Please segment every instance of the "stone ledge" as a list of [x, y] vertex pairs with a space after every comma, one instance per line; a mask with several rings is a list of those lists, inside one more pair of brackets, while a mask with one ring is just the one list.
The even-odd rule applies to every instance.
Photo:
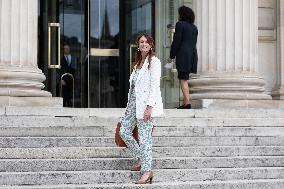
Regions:
[[[0, 96], [0, 107], [8, 106], [27, 107], [41, 107], [43, 106], [48, 107], [62, 107], [63, 105], [63, 99], [59, 97], [22, 97], [4, 96]], [[0, 112], [1, 114], [1, 110]]]
[[[61, 104], [60, 106], [52, 107], [6, 107], [6, 110], [5, 115], [8, 116], [50, 116], [55, 117], [53, 116], [60, 117], [89, 117], [90, 111], [89, 109], [85, 108], [73, 108], [65, 107], [63, 108]], [[0, 112], [1, 114], [1, 110], [0, 108]]]
[[[284, 118], [284, 101], [278, 101], [278, 100], [266, 102], [272, 104], [267, 108], [251, 107], [233, 106], [234, 104], [229, 105], [229, 103], [225, 101], [221, 101], [219, 105], [226, 102], [225, 107], [216, 106], [214, 100], [207, 99], [209, 100], [200, 101], [192, 100], [192, 104], [194, 108], [203, 108], [201, 109], [164, 109], [164, 114], [156, 119], [161, 120], [165, 119], [167, 122], [169, 118], [180, 118], [179, 122], [183, 119], [194, 118], [222, 118], [220, 119], [229, 118], [252, 118], [250, 119], [259, 118]], [[56, 117], [59, 121], [59, 117], [74, 117], [74, 121], [78, 121], [81, 125], [89, 122], [83, 118], [88, 118], [92, 119], [99, 118], [99, 122], [103, 121], [118, 120], [120, 116], [122, 116], [126, 108], [84, 108], [50, 107], [22, 107], [8, 106], [6, 107], [0, 107], [0, 116], [6, 116], [5, 120], [11, 119], [15, 121], [18, 120], [25, 120], [30, 118], [28, 117]], [[238, 100], [233, 102], [238, 104]], [[216, 101], [219, 103], [220, 99]], [[211, 105], [214, 107], [212, 109]], [[233, 103], [231, 100], [230, 103]], [[209, 103], [213, 102], [213, 104]]]
[[[284, 179], [260, 179], [256, 180], [236, 180], [222, 181], [218, 180], [208, 181], [191, 181], [181, 182], [177, 181], [173, 182], [165, 181], [167, 182], [160, 182], [151, 184], [149, 187], [145, 186], [144, 188], [160, 189], [189, 189], [187, 188], [194, 189], [225, 189], [223, 188], [244, 189], [250, 188], [259, 189], [282, 189], [284, 186]], [[126, 184], [110, 183], [106, 183], [104, 184], [71, 184], [49, 185], [28, 185], [16, 186], [18, 185], [10, 186], [4, 186], [0, 188], [5, 189], [64, 189], [76, 189], [80, 188], [89, 189], [93, 189], [97, 188], [104, 189], [137, 189], [141, 187], [136, 184], [124, 183]]]
[[[100, 184], [117, 183], [130, 184], [140, 176], [139, 172], [133, 172], [126, 170], [113, 170], [99, 171], [60, 171], [44, 172], [40, 173], [36, 172], [16, 173], [2, 173], [1, 176], [3, 184], [8, 185], [28, 185], [26, 184], [34, 185], [51, 184], [55, 185], [62, 184], [82, 184], [80, 183], [89, 184]], [[227, 168], [228, 169], [220, 168], [215, 168], [213, 169], [174, 169], [170, 170], [162, 169], [155, 170], [155, 175], [157, 175], [155, 181], [157, 183], [162, 183], [171, 181], [172, 182], [180, 181], [184, 182], [191, 181], [198, 182], [207, 181], [217, 180], [221, 181], [243, 179], [263, 179], [270, 178], [279, 179], [283, 178], [284, 168], [243, 168], [241, 169], [237, 168], [233, 169]]]
[[209, 99], [202, 99], [200, 100], [191, 100], [192, 106], [195, 109], [219, 109], [217, 110], [226, 109], [284, 109], [284, 100], [237, 100]]

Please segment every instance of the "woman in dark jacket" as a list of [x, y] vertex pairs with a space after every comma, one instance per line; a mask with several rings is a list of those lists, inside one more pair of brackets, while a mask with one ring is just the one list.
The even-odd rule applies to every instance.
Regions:
[[167, 59], [167, 62], [172, 62], [175, 57], [176, 59], [176, 67], [178, 71], [178, 77], [183, 94], [184, 98], [183, 99], [183, 105], [177, 108], [180, 109], [190, 109], [191, 107], [189, 100], [189, 87], [187, 82], [190, 73], [197, 73], [197, 51], [196, 46], [198, 33], [198, 29], [194, 24], [195, 18], [195, 14], [191, 8], [185, 6], [181, 6], [178, 10], [179, 16], [179, 21], [176, 23], [174, 36], [170, 52], [170, 58]]

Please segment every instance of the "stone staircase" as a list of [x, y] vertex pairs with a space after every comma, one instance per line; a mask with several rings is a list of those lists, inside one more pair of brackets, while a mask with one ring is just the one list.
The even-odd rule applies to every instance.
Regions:
[[99, 188], [131, 189], [142, 188], [169, 189], [284, 189], [284, 109], [272, 109], [268, 110], [260, 109], [218, 110], [167, 110], [164, 117], [158, 119], [153, 135], [154, 140], [153, 155], [153, 167], [155, 175], [153, 184], [141, 186], [133, 184], [139, 177], [139, 172], [132, 172], [128, 170], [134, 162], [129, 156], [124, 148], [117, 148], [114, 143], [114, 134], [115, 124], [122, 113], [123, 109], [79, 109], [57, 108], [18, 108], [8, 107], [0, 109], [0, 188], [15, 189], [33, 188], [37, 189], [58, 188], [74, 189], [80, 188], [84, 189]]

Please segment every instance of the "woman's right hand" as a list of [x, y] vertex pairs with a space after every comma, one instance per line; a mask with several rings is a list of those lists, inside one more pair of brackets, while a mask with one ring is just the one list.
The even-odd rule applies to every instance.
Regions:
[[169, 63], [173, 62], [173, 59], [169, 58], [167, 58], [166, 62]]
[[145, 111], [144, 114], [144, 122], [147, 122], [151, 117], [152, 111], [152, 107], [151, 106], [147, 106]]

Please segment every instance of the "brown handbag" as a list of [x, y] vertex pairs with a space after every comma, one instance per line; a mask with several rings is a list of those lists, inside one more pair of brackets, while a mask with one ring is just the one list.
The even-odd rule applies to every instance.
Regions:
[[[127, 146], [123, 140], [122, 139], [119, 133], [120, 131], [120, 129], [121, 125], [119, 121], [116, 126], [115, 138], [115, 142], [118, 147], [127, 147]], [[139, 143], [138, 134], [138, 130], [137, 126], [136, 126], [133, 131], [132, 134], [133, 132], [133, 136], [135, 140]]]

